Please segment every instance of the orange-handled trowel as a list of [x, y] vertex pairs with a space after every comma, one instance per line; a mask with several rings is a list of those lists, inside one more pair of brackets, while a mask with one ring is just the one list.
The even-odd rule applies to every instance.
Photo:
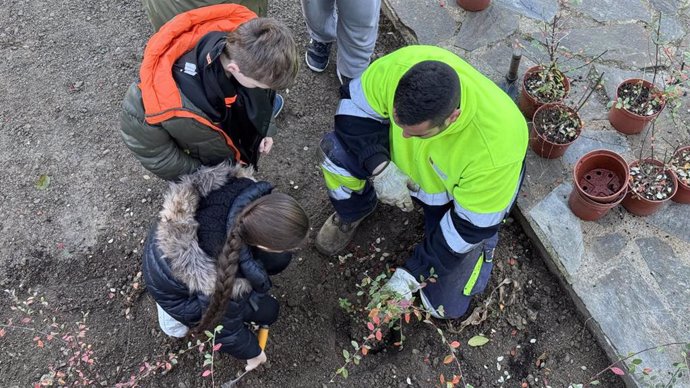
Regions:
[[[259, 346], [263, 351], [265, 348], [267, 343], [269, 330], [268, 326], [261, 326], [258, 331], [257, 336]], [[227, 382], [221, 385], [221, 388], [230, 388], [235, 386], [237, 382], [241, 380], [243, 376], [247, 374], [247, 373], [251, 371], [243, 371], [239, 376], [234, 379]]]

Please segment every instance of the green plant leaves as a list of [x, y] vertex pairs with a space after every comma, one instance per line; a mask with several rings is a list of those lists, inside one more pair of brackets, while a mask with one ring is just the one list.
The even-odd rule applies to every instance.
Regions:
[[47, 175], [44, 174], [40, 176], [35, 185], [36, 188], [40, 190], [45, 190], [49, 186], [51, 181], [51, 177]]
[[472, 347], [479, 347], [484, 345], [489, 342], [489, 339], [481, 335], [478, 335], [473, 337], [468, 341], [468, 345]]

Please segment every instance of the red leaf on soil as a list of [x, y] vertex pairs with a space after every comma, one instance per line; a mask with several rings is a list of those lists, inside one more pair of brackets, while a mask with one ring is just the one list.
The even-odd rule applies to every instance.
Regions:
[[361, 351], [363, 355], [367, 355], [368, 351], [368, 348], [367, 347], [363, 347], [362, 346]]
[[454, 341], [450, 343], [450, 346], [453, 348], [457, 348], [461, 345], [460, 344], [458, 341]]
[[383, 340], [382, 339], [382, 334], [380, 330], [377, 330], [375, 334], [375, 338], [379, 341]]
[[448, 355], [444, 358], [443, 362], [444, 364], [448, 364], [452, 362], [454, 358], [453, 355]]
[[458, 384], [459, 383], [461, 379], [460, 376], [454, 375], [452, 381], [450, 381], [454, 384]]
[[30, 323], [31, 322], [31, 318], [27, 317], [23, 318], [22, 317], [21, 322], [25, 324], [27, 323]]
[[380, 322], [380, 318], [376, 315], [372, 317], [372, 320], [374, 324], [378, 325]]
[[643, 372], [645, 375], [649, 375], [652, 371], [652, 368], [645, 368], [644, 367]]
[[212, 371], [210, 370], [204, 370], [203, 374], [202, 372], [202, 377], [207, 377], [212, 374]]
[[406, 323], [409, 323], [410, 319], [410, 313], [405, 313], [404, 315], [404, 319]]
[[1, 328], [0, 331], [0, 337], [5, 337], [3, 336], [7, 333], [6, 332], [4, 328]]
[[625, 372], [619, 368], [617, 367], [612, 367], [611, 370], [614, 374], [621, 376], [625, 374]]
[[442, 373], [439, 377], [439, 379], [442, 385], [445, 384], [445, 378], [443, 374]]
[[43, 348], [44, 346], [44, 344], [42, 340], [38, 340], [37, 342], [37, 346], [40, 348]]
[[371, 331], [375, 330], [373, 329], [375, 328], [373, 323], [372, 322], [368, 322], [367, 324], [367, 328]]
[[213, 350], [214, 352], [219, 350], [221, 348], [222, 344], [223, 343], [217, 343], [219, 344], [215, 344], [213, 347]]

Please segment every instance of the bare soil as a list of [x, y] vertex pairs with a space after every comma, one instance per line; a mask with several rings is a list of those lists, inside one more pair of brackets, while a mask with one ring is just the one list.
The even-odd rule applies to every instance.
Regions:
[[[0, 285], [4, 290], [0, 302], [0, 380], [5, 387], [28, 387], [53, 372], [71, 386], [78, 382], [77, 366], [92, 385], [113, 386], [136, 374], [144, 362], [154, 363], [161, 354], [185, 348], [185, 342], [166, 338], [158, 329], [154, 304], [138, 277], [143, 239], [160, 206], [167, 185], [143, 169], [122, 144], [118, 134], [120, 102], [129, 84], [136, 79], [145, 43], [152, 31], [138, 0], [78, 2], [74, 1], [6, 0], [0, 8], [0, 90], [0, 153], [2, 190], [0, 194]], [[502, 297], [494, 292], [487, 320], [456, 334], [460, 322], [439, 323], [450, 338], [461, 342], [460, 359], [466, 381], [477, 387], [566, 386], [571, 382], [583, 382], [609, 364], [572, 304], [516, 224], [509, 222], [503, 230], [490, 290], [507, 277], [512, 281]], [[336, 258], [322, 258], [311, 245], [300, 252], [288, 270], [276, 278], [273, 292], [282, 303], [281, 319], [271, 329], [267, 352], [270, 363], [247, 375], [239, 386], [286, 387], [322, 387], [342, 363], [342, 349], [347, 347], [363, 317], [346, 313], [339, 307], [338, 298], [352, 296], [363, 271], [376, 275], [388, 264], [403, 263], [412, 246], [421, 239], [421, 214], [405, 214], [382, 205], [364, 224], [351, 248], [353, 255], [342, 263]], [[338, 96], [334, 64], [322, 75], [301, 69], [296, 85], [283, 93], [286, 100], [274, 151], [261, 162], [260, 176], [301, 201], [310, 214], [315, 232], [331, 211], [318, 169], [317, 145], [321, 135], [332, 128], [332, 117]], [[437, 333], [421, 322], [405, 326], [407, 340], [402, 350], [391, 348], [365, 357], [361, 365], [351, 368], [349, 380], [336, 379], [336, 386], [371, 387], [427, 387], [439, 385], [439, 375], [458, 373], [442, 362], [447, 350], [440, 344]], [[210, 387], [213, 380], [201, 376], [203, 359], [198, 352], [188, 352], [168, 374], [146, 377], [139, 384], [146, 387]], [[298, 2], [271, 2], [271, 14], [285, 21], [304, 45], [306, 33]], [[389, 24], [383, 19], [376, 52], [380, 55], [403, 45]], [[228, 380], [243, 366], [241, 362], [221, 355], [216, 365], [214, 383]], [[476, 348], [467, 347], [468, 338], [481, 333], [490, 339], [489, 344]], [[623, 387], [619, 380], [607, 372], [603, 387]], [[68, 344], [83, 345], [76, 357]]]

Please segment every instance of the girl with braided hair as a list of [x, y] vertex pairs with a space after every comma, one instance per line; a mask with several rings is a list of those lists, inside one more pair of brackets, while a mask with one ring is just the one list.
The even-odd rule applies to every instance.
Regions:
[[301, 246], [305, 240], [309, 229], [308, 217], [296, 200], [285, 194], [272, 192], [272, 187], [268, 182], [254, 181], [251, 169], [223, 164], [213, 167], [204, 167], [170, 185], [158, 222], [151, 230], [144, 248], [143, 275], [149, 292], [156, 301], [161, 329], [170, 336], [179, 337], [214, 329], [218, 325], [224, 326], [216, 336], [216, 343], [222, 344], [220, 351], [247, 361], [246, 369], [250, 370], [266, 361], [266, 355], [260, 347], [256, 335], [250, 328], [250, 323], [266, 326], [278, 320], [279, 302], [267, 293], [272, 286], [269, 276], [280, 272], [288, 266], [292, 256], [291, 251]]

